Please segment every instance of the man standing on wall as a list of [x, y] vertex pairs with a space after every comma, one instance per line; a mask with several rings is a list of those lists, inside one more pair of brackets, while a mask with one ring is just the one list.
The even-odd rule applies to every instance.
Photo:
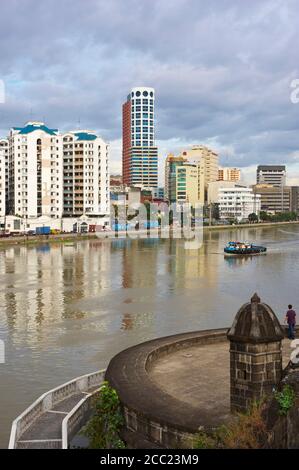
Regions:
[[288, 310], [286, 313], [286, 321], [288, 325], [288, 335], [289, 339], [295, 339], [295, 332], [296, 316], [296, 312], [293, 310], [292, 305], [288, 305]]

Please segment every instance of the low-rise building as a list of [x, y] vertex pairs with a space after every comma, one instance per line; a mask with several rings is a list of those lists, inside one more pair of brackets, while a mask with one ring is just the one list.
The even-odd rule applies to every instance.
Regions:
[[236, 187], [224, 188], [219, 188], [219, 211], [220, 219], [235, 219], [239, 221], [247, 219], [250, 214], [254, 213], [257, 215], [259, 215], [261, 208], [261, 195], [254, 193], [252, 188], [237, 186]]
[[[292, 190], [290, 186], [277, 186], [269, 184], [258, 184], [253, 186], [253, 190], [255, 194], [261, 194], [261, 210], [273, 214], [281, 212], [287, 212], [291, 211], [292, 201]], [[295, 207], [297, 204], [294, 199], [293, 203]]]
[[218, 203], [219, 201], [219, 190], [222, 188], [229, 188], [238, 186], [243, 187], [247, 187], [246, 185], [241, 183], [242, 182], [226, 181], [217, 181], [213, 182], [208, 183], [208, 204]]

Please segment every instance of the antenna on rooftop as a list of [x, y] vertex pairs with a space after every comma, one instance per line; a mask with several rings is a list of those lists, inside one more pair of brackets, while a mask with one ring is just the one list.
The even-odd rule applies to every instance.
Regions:
[[77, 128], [78, 129], [80, 129], [81, 125], [80, 117], [78, 117]]

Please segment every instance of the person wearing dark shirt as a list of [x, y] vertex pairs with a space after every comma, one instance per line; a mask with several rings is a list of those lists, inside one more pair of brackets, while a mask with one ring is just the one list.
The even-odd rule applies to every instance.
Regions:
[[295, 339], [295, 334], [296, 316], [296, 312], [293, 310], [292, 305], [288, 305], [288, 310], [286, 313], [286, 321], [288, 325], [288, 335], [289, 339]]

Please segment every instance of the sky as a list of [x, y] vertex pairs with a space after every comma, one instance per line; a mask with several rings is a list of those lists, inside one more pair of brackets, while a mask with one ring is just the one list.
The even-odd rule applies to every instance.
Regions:
[[6, 136], [10, 127], [23, 125], [27, 120], [43, 120], [48, 125], [64, 131], [79, 128], [94, 130], [110, 143], [111, 173], [118, 173], [121, 169], [121, 106], [133, 86], [154, 86], [156, 94], [156, 137], [159, 150], [160, 181], [163, 181], [164, 160], [168, 152], [178, 153], [192, 144], [205, 144], [218, 151], [221, 165], [242, 167], [243, 180], [253, 184], [257, 164], [287, 164], [289, 184], [299, 184], [299, 104], [291, 103], [291, 82], [299, 77], [298, 49], [299, 39], [299, 0], [293, 0], [119, 0], [0, 0], [0, 136]]

